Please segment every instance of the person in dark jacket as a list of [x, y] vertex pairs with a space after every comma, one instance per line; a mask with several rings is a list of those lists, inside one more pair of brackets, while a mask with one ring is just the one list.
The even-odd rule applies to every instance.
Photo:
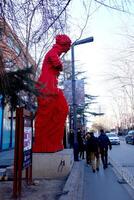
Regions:
[[108, 166], [108, 147], [111, 151], [112, 147], [111, 143], [107, 135], [105, 134], [103, 129], [101, 129], [100, 132], [100, 134], [98, 138], [99, 143], [99, 147], [101, 156], [101, 159], [103, 164], [103, 168], [106, 169]]
[[89, 132], [90, 136], [90, 137], [87, 141], [87, 147], [88, 153], [90, 157], [91, 161], [91, 165], [93, 172], [94, 174], [96, 170], [99, 171], [99, 150], [98, 152], [99, 148], [98, 138], [95, 137], [93, 132]]
[[79, 157], [83, 159], [84, 159], [84, 153], [85, 149], [84, 144], [82, 133], [83, 132], [79, 129], [78, 128], [77, 135], [78, 144], [79, 152]]
[[68, 142], [70, 146], [70, 148], [74, 148], [74, 131], [71, 129], [68, 135]]
[[90, 153], [88, 149], [88, 141], [90, 138], [91, 137], [89, 132], [88, 131], [85, 135], [85, 144], [86, 158], [86, 162], [87, 164], [91, 164]]

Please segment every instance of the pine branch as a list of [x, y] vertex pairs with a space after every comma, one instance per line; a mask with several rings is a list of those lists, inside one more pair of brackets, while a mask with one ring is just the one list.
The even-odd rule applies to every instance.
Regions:
[[35, 96], [39, 96], [40, 94], [39, 89], [37, 89], [36, 84], [37, 84], [36, 81], [32, 80], [32, 78], [30, 77], [33, 73], [33, 70], [31, 66], [31, 68], [19, 69], [16, 71], [5, 72], [1, 74], [0, 75], [0, 93], [3, 95], [5, 104], [6, 103], [9, 103], [12, 108], [15, 109], [16, 107], [21, 105], [28, 106], [28, 103], [31, 104], [31, 102], [28, 102], [24, 101], [25, 97]]

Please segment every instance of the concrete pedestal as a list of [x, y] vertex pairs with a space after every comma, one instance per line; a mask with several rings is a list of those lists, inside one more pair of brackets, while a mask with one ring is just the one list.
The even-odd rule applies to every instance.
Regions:
[[64, 150], [54, 153], [33, 153], [33, 178], [47, 178], [51, 179], [58, 178], [66, 177], [70, 172], [72, 168], [74, 162], [74, 158], [73, 151], [72, 149], [64, 149]]

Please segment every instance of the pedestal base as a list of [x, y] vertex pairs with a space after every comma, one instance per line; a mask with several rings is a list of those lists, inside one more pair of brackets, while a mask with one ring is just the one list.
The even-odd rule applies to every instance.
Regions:
[[58, 178], [66, 177], [70, 172], [74, 162], [74, 158], [73, 151], [72, 149], [64, 149], [64, 150], [54, 153], [33, 153], [33, 166], [32, 170], [33, 178], [47, 178], [51, 179]]

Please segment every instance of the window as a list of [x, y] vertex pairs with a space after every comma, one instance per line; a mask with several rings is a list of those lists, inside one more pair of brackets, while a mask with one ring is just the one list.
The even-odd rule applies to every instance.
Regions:
[[2, 40], [3, 30], [4, 29], [0, 27], [0, 40]]
[[129, 130], [128, 135], [133, 136], [134, 135], [134, 131], [130, 131]]
[[3, 131], [4, 135], [3, 133], [2, 144], [2, 149], [4, 150], [9, 148], [10, 140], [10, 119], [8, 118], [9, 112], [9, 105], [6, 105], [4, 108], [3, 124]]
[[2, 148], [2, 124], [3, 112], [2, 99], [2, 95], [0, 95], [0, 151]]
[[108, 137], [116, 137], [116, 134], [107, 134]]
[[18, 69], [18, 66], [14, 63], [12, 59], [8, 58], [9, 59], [5, 59], [4, 62], [6, 71], [14, 71]]
[[7, 43], [10, 48], [15, 51], [17, 55], [19, 55], [21, 51], [20, 47], [18, 46], [20, 45], [15, 44], [15, 41], [12, 35], [9, 35], [7, 38]]
[[17, 55], [19, 55], [21, 51], [19, 47], [16, 45], [14, 45], [14, 49]]
[[7, 43], [10, 48], [13, 48], [14, 46], [14, 41], [12, 36], [10, 34], [7, 38]]
[[14, 61], [13, 63], [12, 59], [6, 59], [4, 60], [5, 68], [12, 68], [14, 65]]

